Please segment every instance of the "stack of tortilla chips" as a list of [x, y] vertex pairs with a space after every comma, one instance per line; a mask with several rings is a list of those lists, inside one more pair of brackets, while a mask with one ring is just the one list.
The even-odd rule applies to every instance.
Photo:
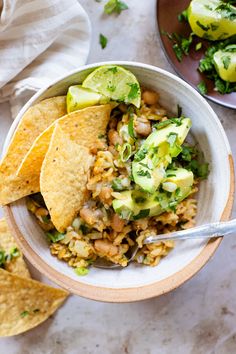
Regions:
[[0, 165], [0, 205], [7, 204], [34, 193], [41, 192], [53, 223], [59, 232], [63, 232], [69, 226], [80, 209], [86, 196], [86, 186], [89, 170], [94, 160], [89, 150], [96, 147], [99, 137], [105, 133], [110, 118], [111, 104], [89, 107], [70, 113], [66, 115], [66, 100], [64, 95], [43, 100], [28, 110], [22, 118], [13, 136], [7, 151]]
[[[81, 207], [86, 197], [86, 185], [88, 178], [89, 170], [93, 160], [90, 150], [96, 148], [99, 137], [105, 134], [110, 117], [111, 108], [110, 104], [90, 107], [67, 114], [65, 95], [43, 100], [30, 108], [23, 116], [12, 138], [5, 155], [0, 164], [0, 205], [6, 205], [31, 194], [41, 192], [53, 223], [59, 232], [64, 232], [71, 223]], [[48, 318], [62, 303], [68, 295], [66, 291], [50, 287], [31, 279], [30, 275], [22, 256], [9, 231], [5, 220], [0, 220], [0, 227], [0, 336], [8, 336], [21, 333], [34, 327]]]

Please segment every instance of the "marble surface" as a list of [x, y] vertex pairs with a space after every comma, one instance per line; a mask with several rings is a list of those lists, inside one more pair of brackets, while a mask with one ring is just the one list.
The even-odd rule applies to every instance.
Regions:
[[[126, 304], [112, 304], [100, 303], [74, 296], [70, 296], [66, 303], [57, 313], [44, 323], [32, 331], [12, 338], [0, 339], [0, 353], [21, 354], [118, 354], [225, 354], [236, 353], [236, 236], [224, 240], [212, 260], [193, 278], [181, 287], [167, 295], [138, 303]], [[93, 28], [93, 36], [89, 63], [105, 60], [134, 60], [152, 64], [172, 71], [160, 48], [156, 32], [155, 13], [155, 0], [125, 0], [130, 8], [119, 16], [103, 16], [102, 11], [104, 1], [99, 3], [93, 0], [79, 0], [90, 16]], [[223, 124], [230, 142], [233, 153], [236, 157], [236, 112], [216, 105], [211, 104]], [[8, 105], [3, 103], [0, 107], [1, 112], [0, 125], [0, 148], [11, 122]], [[98, 43], [99, 32], [105, 34], [109, 40], [106, 50], [102, 50]], [[236, 208], [232, 216], [236, 216]]]

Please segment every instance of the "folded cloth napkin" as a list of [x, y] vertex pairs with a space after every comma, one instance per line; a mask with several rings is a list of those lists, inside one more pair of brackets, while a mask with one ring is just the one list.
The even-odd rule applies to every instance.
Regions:
[[89, 20], [87, 15], [77, 0], [0, 0], [0, 102], [8, 100], [10, 101], [12, 116], [14, 118], [24, 103], [39, 89], [47, 85], [52, 80], [85, 63], [89, 52], [91, 32]]

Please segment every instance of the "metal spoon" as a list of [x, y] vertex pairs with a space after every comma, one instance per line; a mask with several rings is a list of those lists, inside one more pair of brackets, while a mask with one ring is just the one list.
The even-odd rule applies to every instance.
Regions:
[[[144, 244], [150, 244], [155, 243], [166, 240], [179, 240], [194, 239], [198, 238], [203, 239], [207, 239], [229, 235], [236, 232], [236, 219], [232, 219], [234, 220], [223, 222], [217, 222], [199, 226], [185, 230], [178, 231], [166, 234], [154, 235], [148, 237], [144, 240]], [[100, 258], [94, 262], [93, 266], [100, 268], [109, 269], [124, 268], [119, 265], [113, 263], [102, 258]], [[128, 264], [132, 261], [137, 253], [138, 249], [138, 245], [136, 244], [131, 248], [126, 255], [128, 259]]]

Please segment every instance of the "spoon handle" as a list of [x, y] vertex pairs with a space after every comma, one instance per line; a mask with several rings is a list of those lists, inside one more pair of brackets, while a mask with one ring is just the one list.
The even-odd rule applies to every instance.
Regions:
[[204, 225], [180, 231], [172, 232], [172, 233], [149, 236], [144, 240], [144, 244], [155, 243], [164, 240], [169, 240], [169, 239], [173, 240], [178, 239], [178, 240], [191, 239], [197, 238], [206, 239], [223, 236], [231, 234], [236, 232], [236, 219], [232, 219], [234, 220], [223, 222], [217, 222]]

